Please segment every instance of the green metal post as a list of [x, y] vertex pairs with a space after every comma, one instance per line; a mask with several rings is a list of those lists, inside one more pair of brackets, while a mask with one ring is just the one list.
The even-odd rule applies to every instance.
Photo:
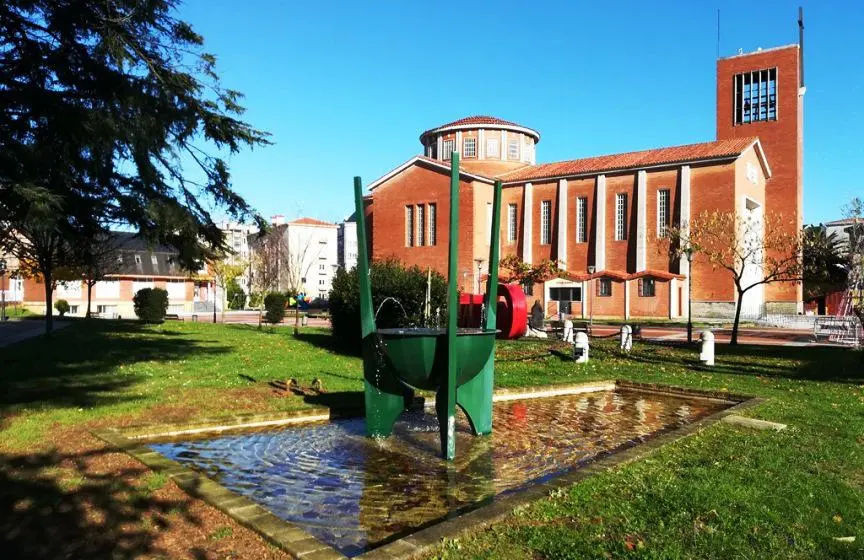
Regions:
[[[492, 432], [492, 400], [494, 388], [494, 363], [495, 353], [493, 349], [480, 373], [457, 389], [457, 403], [467, 415], [474, 435], [484, 435]], [[500, 221], [502, 186], [501, 181], [496, 181], [494, 188], [488, 277], [485, 301], [486, 321], [480, 327], [486, 330], [496, 330], [498, 274], [499, 267]]]
[[354, 176], [355, 207], [357, 226], [358, 258], [357, 267], [360, 295], [361, 335], [364, 340], [375, 332], [375, 320], [372, 308], [371, 286], [369, 274], [368, 249], [366, 232], [365, 208], [363, 203], [362, 182], [360, 177]]
[[398, 382], [386, 366], [380, 341], [377, 337], [371, 292], [365, 213], [361, 177], [354, 177], [355, 206], [357, 225], [358, 257], [357, 267], [360, 295], [361, 332], [363, 349], [364, 393], [367, 432], [369, 436], [384, 437], [391, 435], [393, 425], [400, 414], [404, 411], [412, 396], [411, 392]]
[[496, 181], [494, 187], [492, 224], [488, 274], [486, 296], [485, 300], [486, 310], [486, 324], [481, 326], [488, 330], [495, 329], [497, 322], [497, 299], [498, 279], [499, 257], [500, 233], [500, 215], [502, 191], [502, 181]]
[[439, 424], [442, 452], [444, 460], [453, 460], [455, 456], [455, 423], [457, 358], [457, 338], [458, 294], [457, 290], [458, 272], [459, 179], [459, 152], [451, 152], [450, 211], [449, 236], [448, 293], [447, 339], [448, 359], [447, 375], [438, 390], [436, 397], [436, 406]]

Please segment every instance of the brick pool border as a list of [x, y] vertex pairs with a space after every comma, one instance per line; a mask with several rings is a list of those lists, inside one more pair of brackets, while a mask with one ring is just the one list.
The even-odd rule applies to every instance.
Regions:
[[[335, 560], [347, 557], [296, 525], [281, 519], [253, 501], [222, 486], [202, 473], [166, 457], [146, 446], [150, 442], [187, 436], [218, 435], [229, 431], [270, 428], [307, 423], [317, 423], [363, 415], [361, 409], [345, 409], [314, 408], [300, 411], [262, 414], [245, 414], [216, 418], [206, 418], [190, 424], [144, 425], [119, 429], [111, 428], [92, 430], [93, 434], [107, 443], [124, 451], [152, 470], [164, 473], [189, 495], [203, 500], [295, 557], [305, 560]], [[548, 480], [496, 498], [489, 504], [437, 523], [377, 547], [356, 557], [367, 560], [389, 560], [415, 557], [428, 551], [444, 539], [479, 530], [505, 518], [518, 508], [550, 495], [555, 490], [570, 486], [590, 476], [642, 458], [666, 444], [692, 434], [729, 416], [760, 403], [765, 399], [719, 391], [707, 391], [675, 386], [638, 383], [620, 380], [534, 387], [507, 388], [495, 390], [494, 401], [540, 398], [620, 389], [663, 394], [705, 398], [734, 404], [730, 407], [694, 422], [627, 447], [619, 448], [600, 455], [579, 468]]]

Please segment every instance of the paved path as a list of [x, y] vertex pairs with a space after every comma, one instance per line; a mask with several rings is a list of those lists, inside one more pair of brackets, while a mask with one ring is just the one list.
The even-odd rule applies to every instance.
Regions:
[[[43, 320], [21, 320], [11, 321], [0, 322], [0, 347], [4, 347], [30, 338], [43, 335], [45, 330], [45, 325]], [[73, 322], [55, 320], [54, 325], [54, 330], [59, 330], [68, 327]]]
[[[740, 328], [738, 340], [740, 344], [795, 346], [823, 345], [831, 343], [813, 341], [812, 330], [803, 330], [772, 328]], [[670, 326], [657, 327], [642, 327], [642, 338], [648, 340], [686, 342], [686, 327]], [[593, 334], [597, 336], [605, 336], [620, 333], [620, 326], [594, 325]], [[731, 328], [712, 328], [717, 343], [728, 343], [731, 338]], [[705, 328], [694, 328], [693, 335], [693, 340], [698, 341], [700, 333]]]
[[[224, 319], [221, 312], [217, 311], [216, 316], [216, 321], [220, 323], [246, 324], [251, 325], [258, 325], [259, 321], [259, 311], [232, 311], [224, 313]], [[330, 327], [329, 319], [317, 317], [311, 317], [307, 319], [307, 326], [322, 327]], [[213, 323], [213, 316], [212, 311], [208, 313], [199, 313], [195, 314], [197, 322], [209, 323]], [[293, 310], [289, 310], [286, 315], [281, 325], [294, 327], [295, 319], [293, 314]], [[192, 314], [183, 314], [181, 320], [188, 321], [192, 321]]]

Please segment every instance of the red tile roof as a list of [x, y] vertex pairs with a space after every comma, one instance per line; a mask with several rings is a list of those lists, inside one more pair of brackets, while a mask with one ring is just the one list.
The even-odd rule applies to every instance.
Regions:
[[477, 115], [479, 116], [470, 116], [445, 124], [439, 126], [434, 128], [444, 128], [452, 126], [471, 125], [480, 125], [484, 124], [493, 125], [518, 126], [523, 126], [516, 123], [491, 116]]
[[336, 227], [336, 224], [316, 219], [314, 218], [304, 217], [287, 222], [290, 224], [304, 225], [323, 226]]
[[[650, 269], [639, 272], [631, 273], [623, 270], [606, 270], [596, 271], [593, 275], [586, 272], [566, 271], [568, 270], [561, 271], [560, 278], [572, 281], [586, 281], [599, 278], [610, 278], [621, 281], [626, 281], [646, 277], [652, 277], [660, 280], [685, 279], [683, 275], [665, 271]], [[515, 276], [502, 273], [499, 276], [499, 281], [506, 283], [510, 283], [515, 282]], [[555, 278], [555, 276], [549, 276], [543, 280], [544, 282]]]
[[528, 166], [500, 175], [499, 178], [506, 183], [519, 182], [545, 178], [562, 177], [644, 167], [693, 161], [719, 159], [738, 156], [747, 148], [759, 139], [755, 137], [742, 137], [703, 143], [607, 155]]
[[512, 127], [526, 130], [531, 132], [539, 142], [539, 134], [534, 130], [514, 122], [491, 116], [479, 115], [477, 116], [471, 116], [459, 119], [433, 128], [425, 131], [420, 136], [421, 139], [427, 135], [443, 129], [454, 127], [459, 128], [485, 125], [487, 126]]

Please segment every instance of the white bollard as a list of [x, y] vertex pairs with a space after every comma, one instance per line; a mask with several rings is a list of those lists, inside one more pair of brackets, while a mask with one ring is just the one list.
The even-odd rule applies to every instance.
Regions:
[[572, 344], [574, 340], [573, 324], [571, 320], [565, 320], [563, 323], [563, 332], [562, 339], [566, 342]]
[[629, 352], [632, 348], [632, 328], [628, 325], [622, 325], [620, 333], [620, 348], [622, 351]]
[[713, 333], [709, 330], [705, 330], [700, 334], [701, 348], [699, 359], [704, 365], [713, 366], [715, 357], [715, 341]]
[[575, 340], [573, 345], [575, 362], [579, 363], [587, 363], [589, 360], [589, 341], [587, 333], [581, 331], [575, 334]]

